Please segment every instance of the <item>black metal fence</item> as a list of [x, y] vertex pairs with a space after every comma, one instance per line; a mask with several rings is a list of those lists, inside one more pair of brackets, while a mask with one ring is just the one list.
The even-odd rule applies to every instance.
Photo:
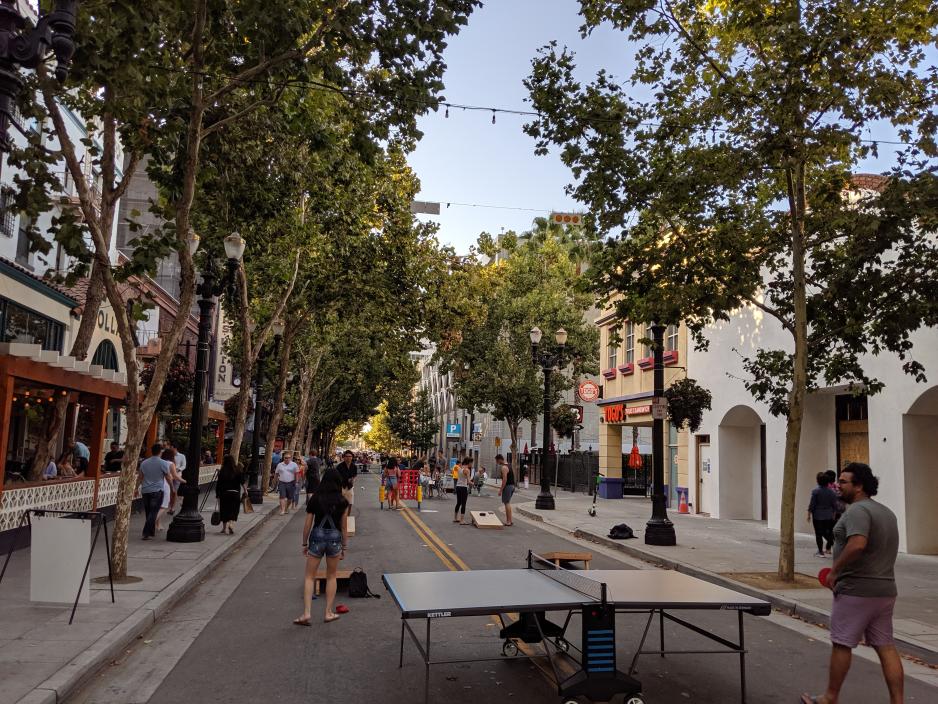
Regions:
[[[583, 492], [592, 495], [599, 470], [598, 452], [571, 452], [558, 455], [549, 453], [547, 460], [547, 472], [551, 485], [572, 492]], [[623, 494], [627, 496], [645, 496], [650, 495], [652, 477], [651, 455], [642, 455], [642, 468], [630, 469], [628, 465], [629, 454], [623, 453], [622, 460]], [[539, 485], [542, 474], [542, 452], [537, 451], [522, 455], [520, 460], [522, 477], [527, 469], [529, 481], [533, 485]]]

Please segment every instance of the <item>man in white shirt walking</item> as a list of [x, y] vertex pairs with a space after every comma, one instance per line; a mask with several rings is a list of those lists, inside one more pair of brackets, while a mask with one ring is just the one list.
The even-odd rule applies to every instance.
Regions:
[[291, 453], [284, 452], [281, 459], [275, 470], [278, 481], [279, 498], [280, 508], [280, 515], [284, 515], [288, 513], [290, 504], [293, 502], [294, 491], [296, 486], [296, 478], [299, 467], [292, 459]]

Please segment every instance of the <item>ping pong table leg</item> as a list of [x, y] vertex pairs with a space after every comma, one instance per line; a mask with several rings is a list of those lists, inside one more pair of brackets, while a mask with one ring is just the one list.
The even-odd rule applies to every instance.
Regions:
[[402, 625], [401, 629], [401, 633], [400, 656], [399, 669], [403, 667], [403, 656], [405, 633], [405, 619], [402, 618], [401, 621]]
[[659, 610], [659, 618], [660, 640], [660, 657], [665, 658], [664, 620], [664, 614], [663, 610]]
[[738, 618], [739, 629], [740, 669], [741, 695], [741, 704], [746, 704], [747, 695], [746, 688], [746, 672], [745, 651], [743, 611], [738, 611]]
[[650, 627], [650, 625], [654, 617], [655, 610], [651, 610], [640, 640], [632, 660], [627, 674], [631, 676], [635, 671], [636, 664], [642, 652]]
[[426, 618], [426, 635], [425, 658], [425, 704], [429, 704], [430, 663], [430, 640], [431, 618]]

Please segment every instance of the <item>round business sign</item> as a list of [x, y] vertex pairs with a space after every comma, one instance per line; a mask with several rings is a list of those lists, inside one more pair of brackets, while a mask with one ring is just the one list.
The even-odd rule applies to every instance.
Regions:
[[594, 402], [599, 398], [600, 388], [596, 383], [590, 380], [585, 380], [578, 385], [578, 395], [581, 400], [585, 402]]

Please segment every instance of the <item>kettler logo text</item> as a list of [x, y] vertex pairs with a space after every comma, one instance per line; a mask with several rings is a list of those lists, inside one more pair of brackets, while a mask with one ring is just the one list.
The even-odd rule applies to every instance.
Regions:
[[427, 618], [431, 618], [450, 617], [451, 615], [451, 611], [437, 611], [433, 612], [430, 612], [427, 614]]

